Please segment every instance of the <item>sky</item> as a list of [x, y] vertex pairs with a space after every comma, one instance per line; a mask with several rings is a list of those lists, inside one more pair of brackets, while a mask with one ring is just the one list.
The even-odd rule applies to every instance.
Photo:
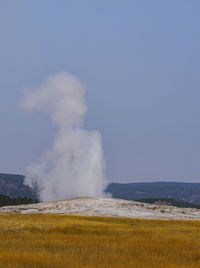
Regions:
[[177, 181], [200, 182], [200, 104], [200, 55], [199, 51], [200, 45], [200, 2], [196, 0], [170, 0], [166, 1], [154, 0], [100, 0], [42, 0], [0, 0], [0, 173], [24, 173], [25, 168], [33, 162], [53, 141], [56, 129], [47, 116], [40, 113], [26, 114], [17, 107], [25, 88], [40, 85], [48, 75], [64, 71], [70, 72], [84, 82], [87, 88], [86, 97], [88, 111], [85, 121], [85, 127], [90, 130], [96, 129], [101, 132], [105, 159], [107, 179], [111, 182], [164, 181]]

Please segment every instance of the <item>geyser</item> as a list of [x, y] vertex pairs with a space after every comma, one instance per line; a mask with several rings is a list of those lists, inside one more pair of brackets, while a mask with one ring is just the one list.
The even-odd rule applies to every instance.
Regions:
[[97, 131], [90, 131], [83, 129], [83, 119], [87, 109], [84, 98], [85, 94], [85, 87], [77, 78], [68, 73], [64, 72], [49, 76], [41, 86], [27, 90], [21, 102], [21, 107], [27, 111], [35, 111], [46, 112], [57, 126], [58, 130], [54, 141], [51, 148], [42, 154], [38, 161], [27, 168], [25, 182], [28, 185], [32, 187], [36, 185], [38, 189], [38, 193], [41, 201], [48, 201], [59, 200], [67, 198], [80, 197], [86, 196], [91, 197], [104, 195], [104, 190], [107, 184], [104, 174], [104, 162], [101, 141], [101, 134]]

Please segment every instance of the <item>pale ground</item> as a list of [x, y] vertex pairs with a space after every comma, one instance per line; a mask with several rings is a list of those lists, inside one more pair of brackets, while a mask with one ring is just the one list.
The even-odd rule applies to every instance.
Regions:
[[191, 208], [178, 208], [170, 206], [157, 205], [125, 200], [112, 198], [78, 198], [61, 201], [57, 201], [45, 203], [42, 203], [27, 205], [0, 207], [0, 213], [19, 213], [23, 214], [40, 213], [51, 213], [72, 214], [77, 215], [100, 216], [125, 217], [134, 218], [158, 218], [181, 219], [200, 219], [200, 210]]

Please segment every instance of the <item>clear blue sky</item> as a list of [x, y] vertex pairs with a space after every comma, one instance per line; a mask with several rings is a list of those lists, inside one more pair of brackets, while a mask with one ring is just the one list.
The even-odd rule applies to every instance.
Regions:
[[59, 71], [67, 71], [77, 76], [87, 84], [87, 103], [89, 108], [85, 124], [88, 129], [97, 129], [101, 131], [103, 139], [103, 145], [107, 166], [107, 176], [110, 181], [127, 182], [135, 181], [160, 180], [200, 181], [200, 36], [200, 0], [170, 0], [166, 1], [154, 0], [52, 0], [0, 0], [0, 172], [8, 172], [23, 173], [25, 167], [30, 164], [51, 144], [55, 131], [54, 127], [46, 116], [42, 114], [25, 114], [16, 108], [24, 88], [40, 84], [46, 76]]

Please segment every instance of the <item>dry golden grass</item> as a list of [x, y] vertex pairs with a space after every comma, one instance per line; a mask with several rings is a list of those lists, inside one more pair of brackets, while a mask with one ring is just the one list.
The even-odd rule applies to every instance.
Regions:
[[195, 267], [200, 267], [200, 221], [151, 220], [86, 217], [59, 215], [28, 215], [0, 214], [0, 268], [10, 267], [11, 268], [76, 268], [107, 267], [111, 268], [146, 267], [150, 268], [157, 267], [169, 267], [173, 268], [178, 267], [190, 268]]

